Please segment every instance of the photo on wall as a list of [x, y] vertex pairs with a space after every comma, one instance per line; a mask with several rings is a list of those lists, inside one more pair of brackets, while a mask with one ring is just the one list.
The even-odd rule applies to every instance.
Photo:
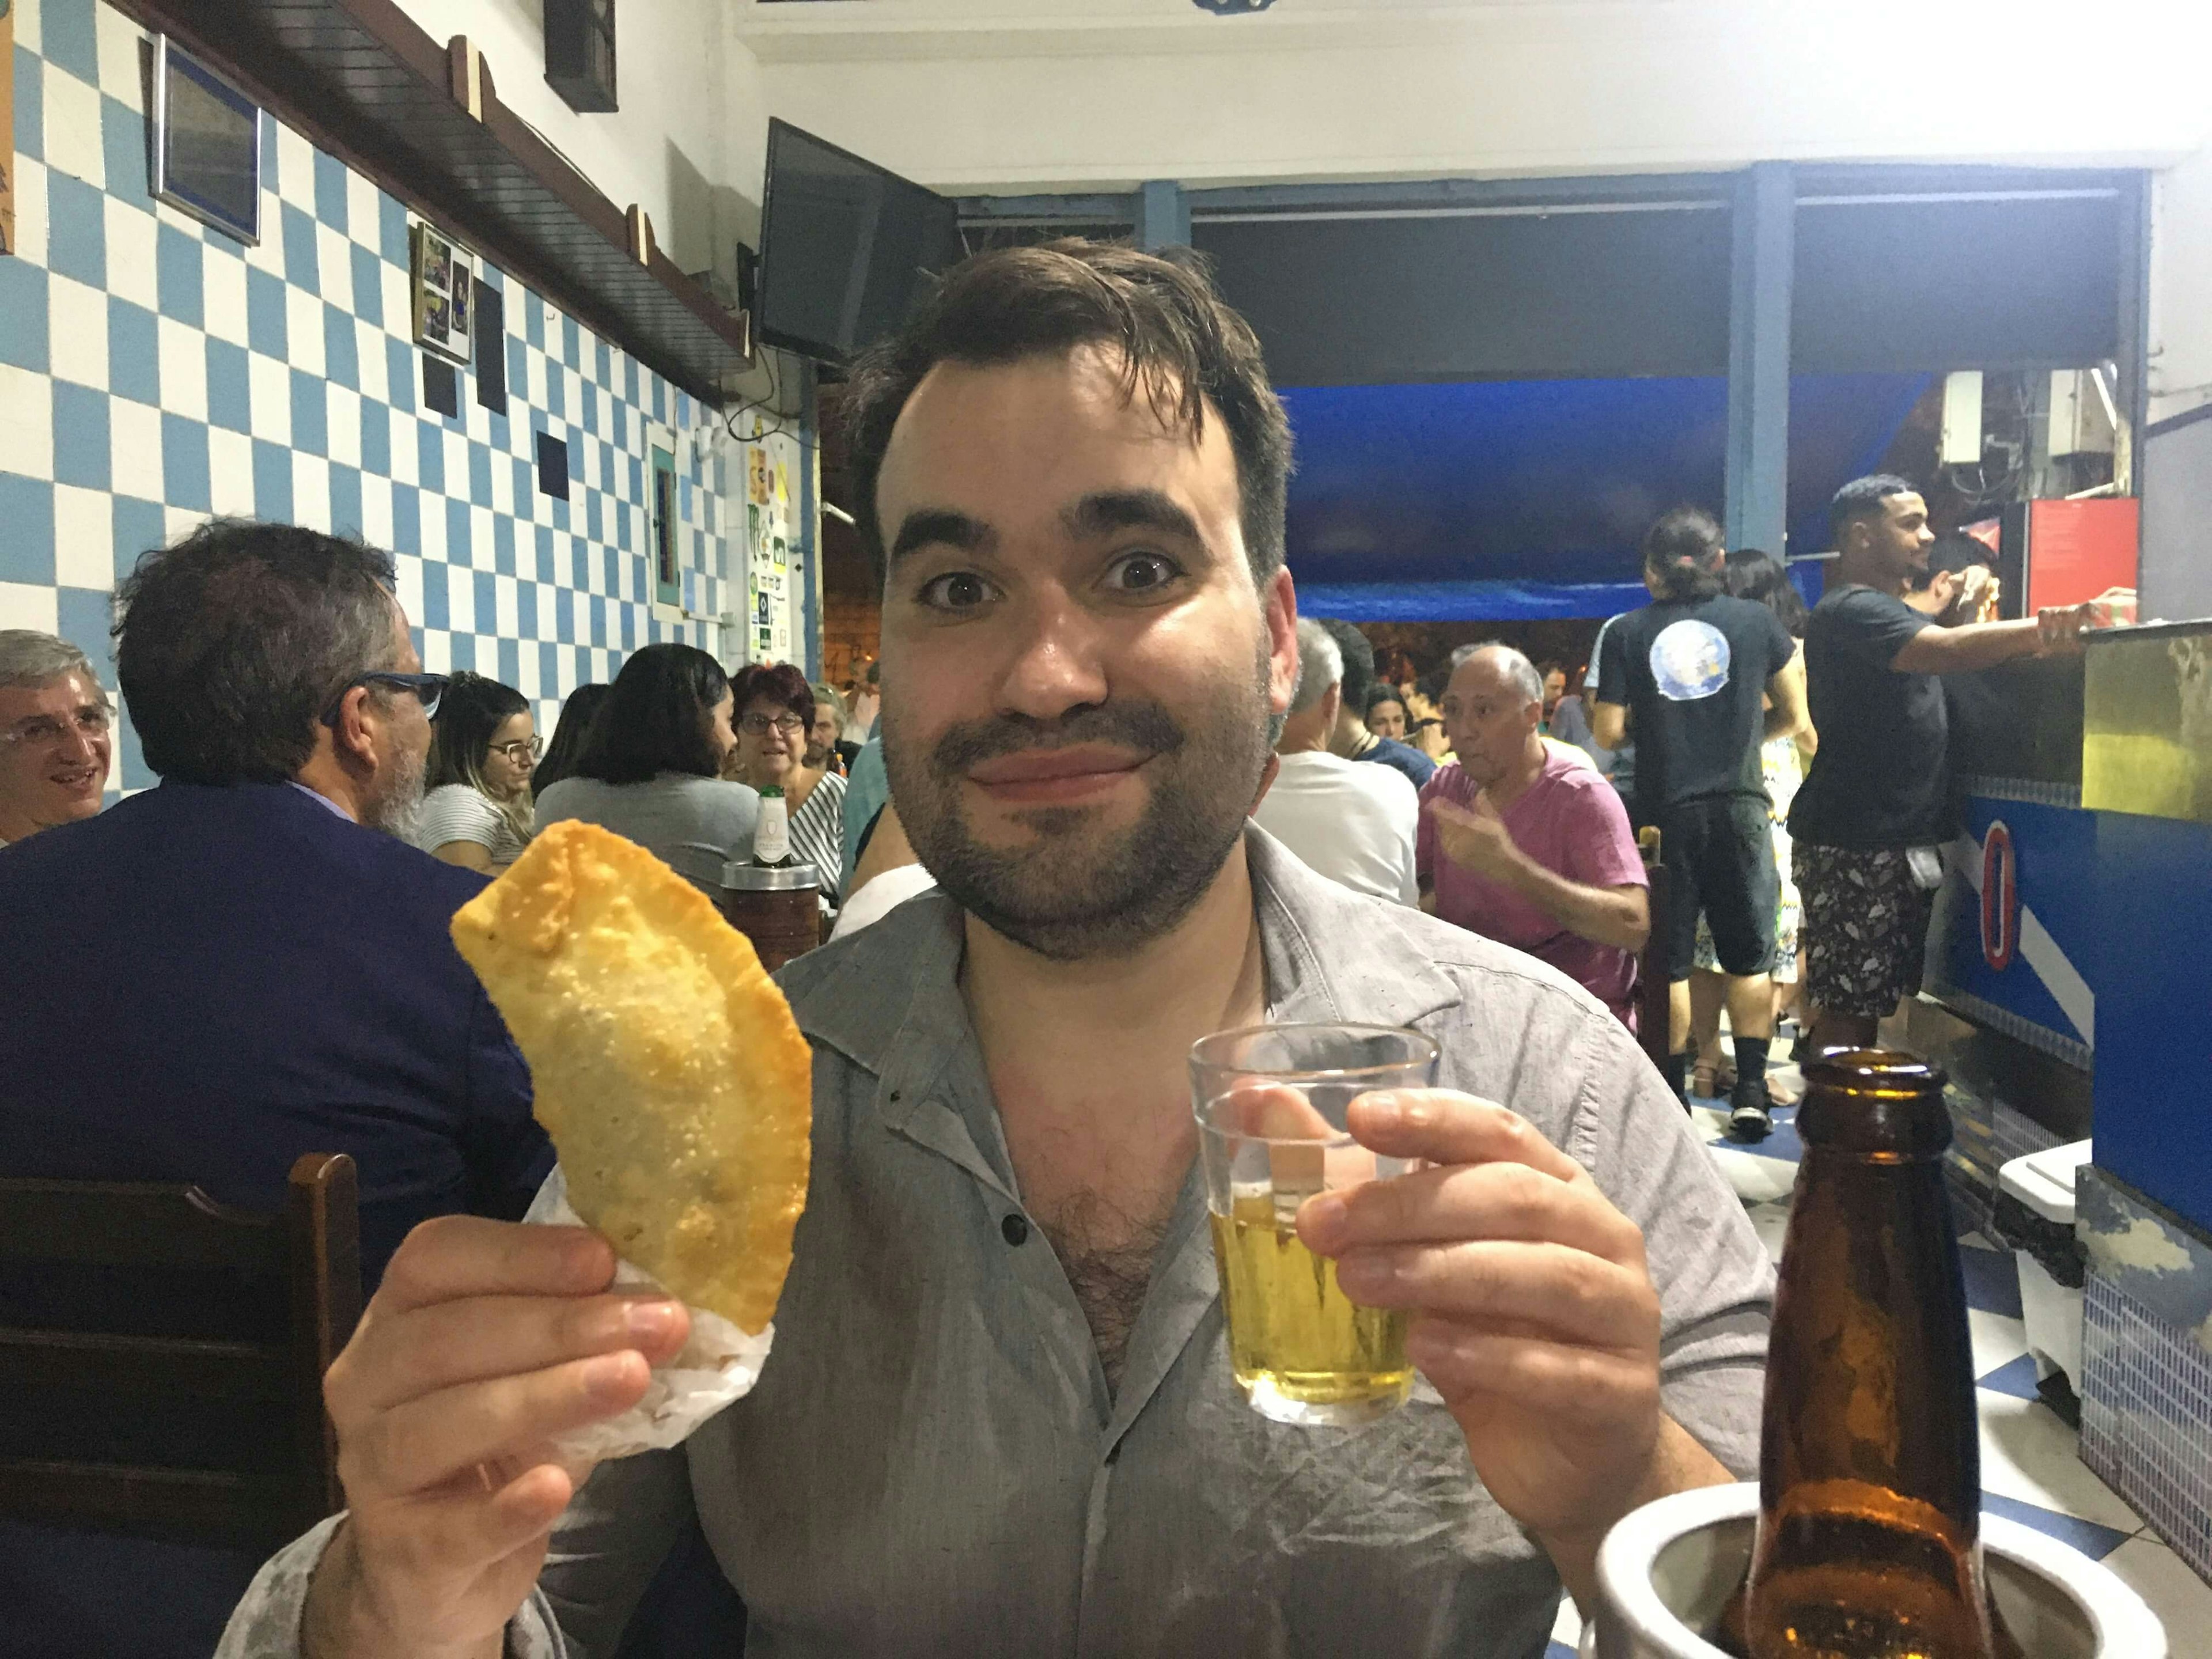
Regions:
[[418, 222], [410, 229], [410, 259], [415, 338], [419, 345], [455, 362], [467, 364], [472, 358], [471, 292], [475, 272], [472, 257], [428, 224]]
[[150, 130], [151, 191], [155, 198], [250, 246], [260, 241], [262, 111], [246, 94], [163, 34], [154, 40]]

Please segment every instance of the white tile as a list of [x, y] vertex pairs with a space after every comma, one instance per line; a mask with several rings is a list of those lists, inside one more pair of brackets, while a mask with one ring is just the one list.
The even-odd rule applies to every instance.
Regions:
[[54, 377], [105, 392], [109, 385], [107, 296], [101, 291], [55, 273], [49, 277], [49, 330], [51, 368]]
[[221, 428], [209, 428], [210, 498], [214, 512], [219, 514], [252, 516], [255, 505], [252, 469], [252, 446], [250, 435]]
[[387, 334], [411, 342], [414, 338], [411, 278], [407, 267], [381, 262], [380, 266], [382, 291], [382, 309]]
[[160, 396], [162, 410], [202, 422], [208, 418], [206, 371], [207, 356], [206, 335], [203, 330], [162, 316], [157, 319]]
[[345, 234], [327, 224], [319, 223], [316, 228], [319, 296], [323, 301], [349, 313], [355, 309], [350, 240]]
[[300, 288], [286, 288], [288, 358], [291, 367], [319, 377], [325, 374], [325, 342], [322, 302], [315, 295]]
[[49, 376], [0, 362], [0, 469], [40, 481], [52, 478], [53, 453], [52, 385]]
[[290, 447], [291, 380], [287, 363], [256, 352], [249, 356], [250, 435], [287, 447]]
[[445, 490], [448, 496], [466, 501], [470, 493], [470, 446], [467, 435], [441, 421], [439, 428], [443, 444]]
[[143, 111], [144, 105], [144, 84], [141, 62], [147, 39], [145, 32], [107, 4], [94, 7], [97, 75], [100, 89], [133, 110]]
[[2103, 1559], [2103, 1564], [2140, 1595], [2165, 1626], [2172, 1659], [2190, 1659], [2203, 1651], [2203, 1644], [2212, 1638], [2212, 1588], [2168, 1547], [2154, 1536], [2147, 1534], [2125, 1541]]
[[1793, 1164], [1723, 1146], [1708, 1146], [1708, 1151], [1717, 1168], [1741, 1200], [1747, 1204], [1768, 1202], [1786, 1197], [1792, 1188], [1796, 1173]]
[[42, 48], [42, 0], [18, 0], [15, 7], [14, 39], [17, 46], [35, 55], [40, 54]]
[[212, 518], [214, 514], [192, 508], [171, 507], [164, 509], [164, 545], [173, 545], [188, 537]]
[[291, 456], [293, 477], [293, 522], [326, 534], [331, 530], [330, 462], [324, 457], [296, 451]]
[[2027, 1352], [2022, 1321], [1978, 1310], [1969, 1310], [1968, 1319], [1975, 1376], [1980, 1377], [2016, 1359]]
[[392, 487], [389, 479], [370, 473], [363, 473], [360, 478], [362, 538], [374, 546], [390, 549], [392, 540], [393, 516]]
[[276, 140], [279, 193], [283, 200], [313, 216], [314, 209], [313, 150], [305, 137], [290, 127], [277, 124]]
[[548, 368], [545, 354], [541, 350], [532, 348], [526, 350], [526, 368], [524, 392], [526, 401], [533, 410], [544, 410], [547, 405], [546, 387]]
[[124, 398], [109, 399], [111, 447], [111, 487], [114, 494], [149, 501], [163, 501], [166, 498], [161, 410]]
[[421, 618], [423, 611], [422, 596], [424, 576], [424, 562], [418, 556], [398, 554], [395, 557], [396, 574], [396, 596], [404, 612], [411, 621]]
[[14, 176], [14, 202], [16, 241], [12, 255], [36, 266], [46, 267], [49, 259], [47, 189], [47, 171], [42, 162], [18, 156]]
[[356, 358], [362, 397], [380, 402], [389, 402], [390, 393], [386, 335], [380, 328], [356, 318], [355, 321]]
[[[447, 557], [447, 521], [441, 496], [425, 491], [418, 500], [419, 536], [422, 556], [427, 563], [442, 567]], [[426, 575], [426, 580], [441, 580], [434, 572]]]
[[518, 639], [520, 634], [519, 618], [519, 590], [516, 578], [502, 574], [495, 575], [495, 610], [494, 631], [501, 639]]
[[52, 634], [58, 632], [58, 587], [44, 584], [24, 584], [0, 581], [0, 629], [26, 629]]
[[48, 167], [104, 189], [106, 182], [99, 89], [80, 80], [50, 61], [44, 61], [43, 89], [45, 131], [43, 157]]
[[451, 672], [452, 664], [450, 635], [447, 630], [425, 628], [421, 654], [425, 672], [441, 673]]
[[2077, 1435], [2040, 1403], [1984, 1393], [1980, 1394], [1982, 1483], [1990, 1491], [2132, 1534], [2143, 1523], [2132, 1510], [2079, 1460]]
[[390, 431], [388, 447], [392, 479], [397, 483], [413, 485], [419, 484], [418, 418], [395, 407], [388, 407], [386, 415]]
[[210, 245], [202, 251], [204, 322], [209, 334], [241, 347], [248, 343], [248, 315], [246, 265], [242, 258]]
[[153, 215], [112, 196], [105, 198], [104, 215], [106, 245], [106, 283], [110, 293], [152, 311], [158, 310], [156, 255], [156, 222]]
[[450, 565], [444, 568], [447, 584], [448, 620], [453, 631], [468, 633], [478, 632], [478, 623], [475, 613], [474, 571], [466, 567]]
[[511, 516], [516, 514], [514, 469], [509, 457], [495, 450], [491, 464], [491, 511]]
[[375, 249], [380, 243], [380, 207], [382, 192], [374, 183], [349, 167], [347, 172], [348, 236], [355, 242]]
[[62, 586], [107, 590], [112, 588], [114, 562], [112, 499], [107, 492], [56, 484], [54, 494], [56, 582]]
[[357, 468], [361, 465], [361, 427], [362, 410], [360, 394], [333, 383], [325, 387], [327, 453], [331, 461]]

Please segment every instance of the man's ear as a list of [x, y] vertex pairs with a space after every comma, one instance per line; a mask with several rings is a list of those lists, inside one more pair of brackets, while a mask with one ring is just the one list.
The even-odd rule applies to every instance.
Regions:
[[342, 764], [373, 769], [385, 733], [379, 713], [372, 702], [373, 690], [365, 685], [350, 688], [341, 700], [332, 731], [333, 747]]
[[1325, 736], [1335, 731], [1343, 707], [1340, 684], [1328, 687], [1322, 699], [1322, 716], [1319, 728]]
[[1288, 714], [1298, 680], [1297, 616], [1294, 583], [1287, 568], [1279, 568], [1262, 595], [1264, 617], [1268, 632], [1270, 659], [1270, 708], [1279, 715]]

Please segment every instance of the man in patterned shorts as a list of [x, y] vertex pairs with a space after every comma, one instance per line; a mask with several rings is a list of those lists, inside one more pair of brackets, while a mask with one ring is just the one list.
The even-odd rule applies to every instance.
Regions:
[[1986, 668], [2018, 657], [2077, 652], [2092, 605], [2046, 609], [2032, 619], [1944, 627], [1905, 603], [1904, 593], [1926, 567], [1934, 537], [1923, 497], [1904, 478], [1878, 474], [1848, 483], [1832, 500], [1830, 522], [1838, 555], [1826, 595], [1813, 612], [1804, 637], [1808, 699], [1820, 746], [1792, 808], [1789, 826], [1803, 909], [1808, 999], [1813, 1006], [1812, 1052], [1873, 1044], [1880, 1020], [1919, 988], [1934, 889], [1941, 883], [1940, 847], [1954, 834], [1942, 674]]

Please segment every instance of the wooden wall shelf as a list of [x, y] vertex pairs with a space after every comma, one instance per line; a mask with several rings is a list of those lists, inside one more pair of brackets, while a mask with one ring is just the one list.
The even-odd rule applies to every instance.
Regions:
[[390, 0], [114, 0], [120, 9], [181, 40], [234, 78], [276, 116], [355, 167], [424, 216], [694, 395], [717, 407], [736, 396], [729, 382], [753, 365], [748, 319], [726, 310], [646, 237], [640, 260], [632, 216], [605, 196], [497, 97], [489, 66], [457, 40], [451, 48], [431, 39]]

